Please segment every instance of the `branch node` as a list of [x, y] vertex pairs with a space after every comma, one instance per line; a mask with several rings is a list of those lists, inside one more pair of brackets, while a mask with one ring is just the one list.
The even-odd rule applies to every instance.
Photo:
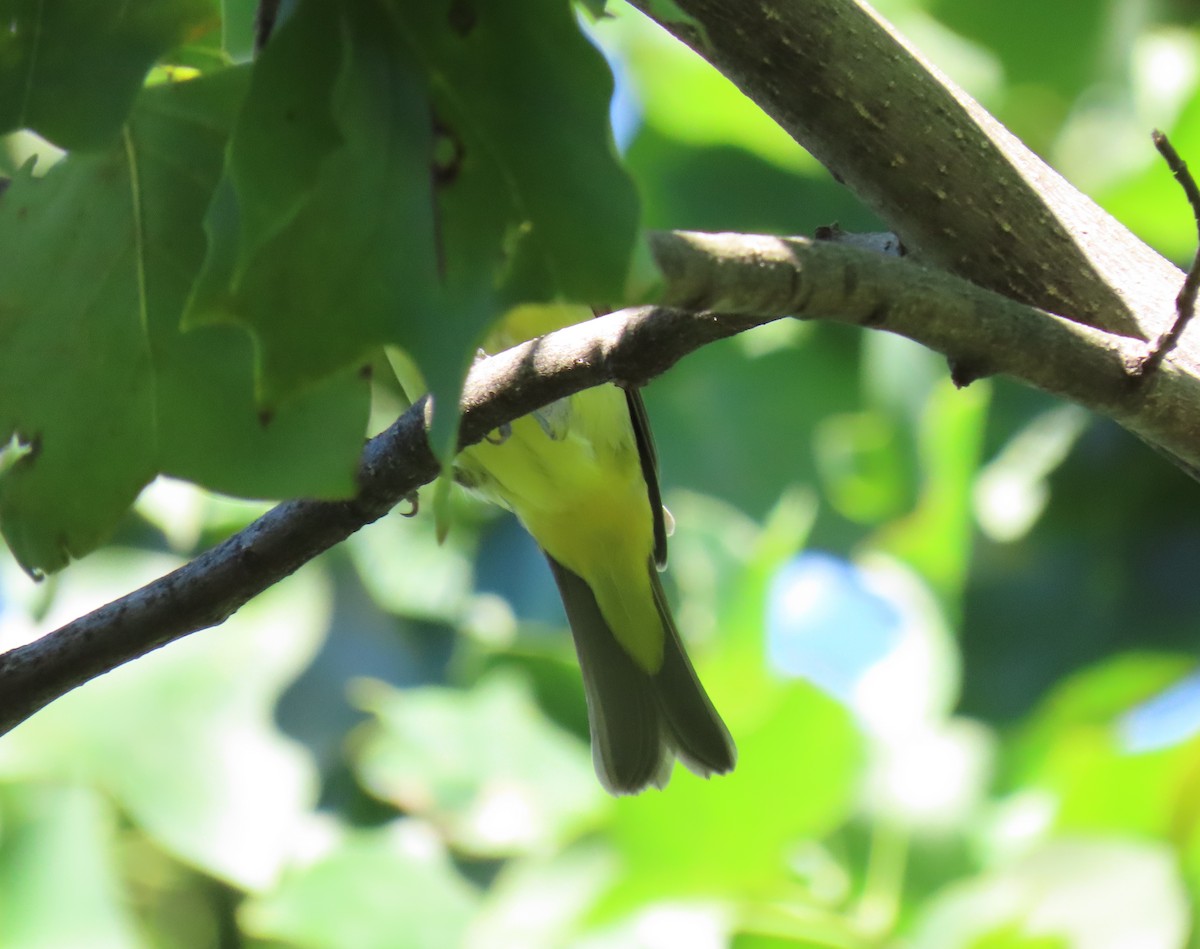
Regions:
[[965, 388], [974, 382], [993, 374], [994, 370], [987, 366], [983, 360], [977, 358], [957, 357], [948, 357], [947, 362], [949, 368], [951, 379], [956, 388], [961, 389]]
[[893, 257], [902, 257], [906, 255], [906, 250], [899, 236], [892, 232], [847, 232], [837, 221], [829, 225], [818, 226], [814, 232], [814, 240], [849, 245]]

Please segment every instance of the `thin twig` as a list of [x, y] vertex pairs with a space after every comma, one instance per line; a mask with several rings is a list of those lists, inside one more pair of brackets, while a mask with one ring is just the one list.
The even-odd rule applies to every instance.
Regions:
[[1185, 193], [1194, 215], [1198, 234], [1197, 250], [1175, 302], [1176, 315], [1170, 328], [1158, 336], [1145, 357], [1135, 365], [1132, 374], [1139, 381], [1149, 378], [1162, 362], [1168, 352], [1175, 346], [1194, 313], [1197, 294], [1200, 289], [1200, 191], [1185, 161], [1181, 158], [1164, 133], [1155, 129], [1152, 133], [1152, 140]]

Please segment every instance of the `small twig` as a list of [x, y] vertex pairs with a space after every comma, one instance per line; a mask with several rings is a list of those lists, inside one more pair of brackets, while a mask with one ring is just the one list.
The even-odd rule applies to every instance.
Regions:
[[1131, 375], [1139, 382], [1152, 375], [1170, 350], [1175, 346], [1195, 311], [1197, 294], [1200, 289], [1200, 191], [1188, 167], [1168, 140], [1166, 134], [1156, 129], [1152, 133], [1153, 142], [1184, 191], [1191, 207], [1196, 221], [1198, 236], [1197, 250], [1175, 302], [1176, 316], [1170, 328], [1158, 336], [1145, 356], [1134, 366]]

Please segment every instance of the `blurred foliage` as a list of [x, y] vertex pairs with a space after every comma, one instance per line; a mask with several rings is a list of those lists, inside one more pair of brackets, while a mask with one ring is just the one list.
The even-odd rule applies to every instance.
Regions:
[[[74, 691], [0, 741], [0, 949], [329, 949], [645, 947], [1015, 949], [1200, 946], [1193, 933], [1200, 896], [1199, 508], [1196, 485], [1113, 425], [1002, 380], [956, 392], [938, 358], [898, 339], [815, 323], [769, 326], [699, 351], [646, 390], [676, 529], [668, 585], [701, 675], [740, 745], [738, 770], [708, 783], [678, 770], [666, 791], [609, 799], [592, 776], [582, 693], [554, 587], [538, 552], [510, 519], [454, 493], [445, 544], [429, 516], [384, 518], [227, 621]], [[360, 438], [365, 385], [345, 378], [337, 401], [290, 402], [269, 428], [256, 427], [250, 342], [233, 326], [172, 338], [155, 323], [182, 309], [189, 272], [221, 276], [213, 306], [254, 311], [266, 290], [228, 281], [240, 253], [295, 264], [278, 241], [312, 240], [291, 187], [311, 198], [362, 148], [374, 103], [362, 78], [342, 69], [326, 107], [289, 132], [325, 148], [331, 164], [263, 173], [250, 151], [221, 166], [229, 133], [279, 135], [242, 109], [297, 52], [284, 46], [249, 80], [250, 0], [173, 0], [130, 18], [71, 2], [47, 23], [46, 67], [75, 109], [34, 98], [2, 120], [72, 150], [55, 179], [16, 182], [46, 207], [124, 174], [138, 157], [152, 254], [139, 265], [124, 241], [136, 212], [126, 191], [58, 230], [106, 248], [96, 306], [119, 313], [139, 273], [149, 280], [142, 313], [159, 340], [125, 369], [127, 420], [156, 409], [164, 438], [96, 448], [108, 468], [63, 464], [46, 504], [70, 496], [83, 547], [117, 525], [113, 543], [40, 587], [0, 559], [0, 647], [23, 642], [157, 575], [253, 518], [262, 509], [160, 478], [119, 523], [120, 506], [157, 470], [237, 494], [334, 491]], [[1186, 159], [1200, 156], [1200, 36], [1190, 2], [888, 0], [877, 5], [928, 57], [1148, 241], [1178, 260], [1192, 255], [1194, 222], [1148, 140], [1152, 126], [1167, 130]], [[717, 73], [626, 7], [610, 2], [610, 17], [579, 20], [616, 75], [612, 126], [647, 226], [806, 233], [823, 224], [877, 228], [858, 202]], [[559, 46], [545, 51], [595, 114], [608, 83], [559, 3], [528, 3], [552, 19]], [[105, 351], [51, 322], [37, 345], [72, 349], [75, 409], [45, 423], [92, 427]], [[545, 219], [594, 254], [610, 231], [585, 202], [626, 187], [615, 162], [578, 176], [583, 198]], [[500, 144], [560, 156], [584, 152], [551, 96]], [[61, 56], [73, 16], [109, 16], [121, 69]], [[33, 296], [51, 313], [54, 261], [14, 244], [0, 288]], [[61, 382], [14, 358], [0, 386], [35, 405]], [[9, 138], [9, 165], [56, 160], [51, 144], [20, 131]], [[208, 233], [180, 227], [225, 174]], [[174, 364], [211, 384], [145, 395]], [[502, 85], [497, 96], [540, 85], [532, 59]], [[374, 426], [398, 411], [393, 392], [376, 386]], [[456, 113], [467, 136], [493, 134], [489, 118]], [[530, 40], [511, 24], [495, 57]], [[104, 341], [114, 348], [138, 326], [116, 322]], [[192, 142], [185, 154], [157, 149], [170, 133]], [[460, 94], [491, 91], [466, 67]], [[42, 5], [12, 3], [9, 22], [22, 22]], [[242, 428], [214, 428], [217, 413], [242, 413]], [[211, 332], [242, 354], [222, 363]]]

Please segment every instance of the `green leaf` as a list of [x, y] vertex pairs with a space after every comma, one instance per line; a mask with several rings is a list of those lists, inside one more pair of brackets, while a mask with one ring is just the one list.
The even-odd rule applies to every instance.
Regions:
[[220, 24], [218, 0], [157, 0], [153, 3], [112, 3], [89, 0], [0, 0], [0, 21], [6, 26], [0, 34], [0, 132], [30, 128], [65, 149], [110, 147], [119, 134], [148, 70], [162, 54], [193, 36], [215, 29]]
[[[495, 671], [470, 692], [438, 687], [398, 691], [378, 682], [363, 683], [358, 702], [378, 718], [359, 747], [358, 768], [364, 787], [408, 812], [425, 816], [443, 828], [456, 845], [474, 854], [497, 855], [543, 848], [570, 838], [591, 820], [605, 799], [594, 776], [586, 746], [547, 722], [534, 701], [528, 686], [509, 673]], [[497, 820], [499, 814], [520, 815], [520, 819]]]
[[129, 911], [114, 859], [113, 846], [115, 815], [100, 795], [91, 790], [65, 784], [32, 782], [22, 785], [0, 786], [0, 945], [33, 949], [137, 949], [143, 945]]
[[27, 570], [51, 571], [102, 543], [141, 488], [160, 471], [243, 497], [350, 494], [368, 406], [366, 386], [346, 375], [265, 417], [254, 400], [252, 340], [236, 327], [215, 327], [181, 334], [178, 321], [205, 249], [199, 222], [219, 179], [228, 128], [245, 89], [246, 70], [230, 70], [192, 81], [155, 87], [142, 95], [116, 148], [68, 157], [39, 180], [27, 166], [14, 180], [0, 205], [0, 250], [11, 263], [0, 275], [0, 442], [15, 435], [31, 449], [0, 479], [0, 519], [7, 542]]
[[242, 62], [252, 58], [254, 51], [256, 24], [256, 14], [259, 4], [258, 0], [221, 0], [222, 14], [222, 44], [227, 54], [236, 61]]
[[[104, 791], [127, 816], [167, 851], [236, 887], [259, 889], [272, 884], [294, 852], [295, 840], [316, 801], [317, 775], [309, 755], [279, 731], [272, 716], [279, 697], [317, 650], [327, 622], [330, 593], [311, 569], [277, 585], [220, 627], [181, 641], [113, 671], [62, 698], [8, 736], [0, 749], [0, 776], [48, 781], [79, 780]], [[50, 626], [111, 597], [112, 589], [147, 582], [179, 564], [171, 559], [105, 551], [63, 577]]]
[[1186, 944], [1191, 912], [1170, 849], [1160, 844], [1113, 837], [1080, 837], [1049, 841], [1033, 847], [1016, 860], [973, 879], [958, 881], [945, 888], [924, 906], [915, 923], [912, 944], [930, 949], [1059, 949], [1103, 949], [1114, 946], [1136, 946], [1140, 949], [1172, 949]]
[[[771, 583], [778, 570], [803, 547], [817, 515], [816, 498], [806, 490], [795, 488], [785, 492], [760, 527], [731, 506], [707, 496], [675, 490], [667, 498], [677, 526], [671, 541], [671, 568], [669, 573], [679, 592], [681, 601], [700, 616], [713, 615], [711, 663], [702, 672], [702, 681], [727, 718], [733, 710], [752, 719], [776, 702], [777, 680], [770, 674], [764, 632]], [[688, 637], [693, 632], [683, 623], [683, 636]], [[720, 696], [728, 694], [732, 709]]]
[[906, 480], [900, 448], [901, 440], [896, 424], [887, 414], [877, 410], [828, 415], [814, 432], [814, 449], [824, 485], [831, 504], [849, 519], [863, 523], [879, 522], [898, 513], [906, 499]]
[[696, 34], [699, 39], [703, 40], [703, 45], [711, 46], [706, 29], [702, 22], [689, 15], [673, 0], [647, 0], [646, 10], [653, 18], [661, 23], [683, 28]]
[[321, 859], [291, 875], [274, 891], [249, 901], [242, 909], [241, 918], [245, 931], [278, 944], [307, 949], [393, 949], [400, 944], [407, 949], [434, 949], [462, 945], [467, 926], [478, 902], [478, 895], [457, 872], [429, 829], [414, 821], [403, 821], [379, 830], [350, 834]]
[[[645, 395], [659, 450], [663, 482], [718, 497], [756, 517], [771, 509], [785, 483], [813, 481], [816, 475], [808, 435], [829, 412], [853, 410], [857, 405], [858, 342], [835, 326], [812, 326], [781, 320], [696, 351], [646, 388]], [[780, 405], [788, 408], [778, 430], [764, 423], [778, 413]]]
[[1196, 823], [1193, 786], [1196, 750], [1200, 743], [1194, 736], [1152, 747], [1137, 747], [1128, 734], [1128, 712], [1173, 684], [1188, 671], [1192, 663], [1180, 655], [1124, 654], [1087, 669], [1060, 682], [1035, 713], [1011, 751], [1019, 785], [1052, 795], [1055, 803], [1054, 826], [1059, 829], [1096, 831], [1118, 829], [1131, 833], [1176, 838]]
[[[261, 395], [271, 405], [388, 343], [405, 349], [416, 360], [439, 404], [454, 406], [459, 385], [487, 326], [513, 302], [560, 297], [588, 303], [621, 299], [633, 249], [637, 212], [633, 187], [616, 162], [606, 121], [611, 79], [599, 53], [583, 38], [565, 0], [533, 0], [500, 4], [358, 0], [335, 5], [309, 0], [283, 25], [259, 62], [232, 140], [228, 184], [208, 215], [209, 256], [189, 309], [189, 324], [231, 320], [251, 327], [261, 347]], [[444, 447], [455, 426], [453, 411], [441, 411], [436, 418], [435, 443]]]
[[967, 573], [974, 522], [972, 491], [979, 468], [984, 429], [991, 399], [991, 387], [985, 383], [961, 390], [944, 376], [930, 392], [918, 435], [922, 480], [919, 504], [909, 517], [891, 522], [880, 532], [876, 545], [903, 560], [919, 572], [952, 612], [956, 612]]
[[1133, 30], [1126, 10], [1091, 0], [1066, 4], [1047, 4], [1034, 0], [1012, 0], [1002, 5], [990, 4], [978, 5], [957, 3], [952, 0], [933, 0], [928, 9], [941, 23], [998, 57], [1006, 82], [1004, 93], [995, 96], [998, 117], [1035, 149], [1045, 148], [1077, 98], [1088, 92], [1095, 96], [1098, 88], [1123, 81]]
[[[730, 944], [730, 949], [827, 949], [831, 943], [825, 939], [810, 939], [799, 936], [782, 936], [748, 932], [740, 932], [735, 935]], [[848, 924], [845, 929], [852, 931], [845, 934], [837, 933], [847, 945], [854, 945], [855, 936]]]
[[487, 933], [487, 941], [473, 944], [528, 949], [593, 946], [597, 949], [630, 945], [631, 941], [579, 939], [580, 920], [597, 893], [620, 871], [619, 865], [603, 841], [593, 838], [562, 850], [536, 853], [505, 861], [494, 881], [488, 888], [472, 926], [472, 932]]
[[[730, 722], [739, 751], [738, 765], [731, 774], [705, 781], [677, 767], [666, 790], [618, 800], [613, 837], [623, 859], [624, 872], [598, 912], [627, 910], [650, 900], [761, 895], [779, 882], [788, 851], [802, 840], [826, 835], [848, 816], [863, 758], [859, 735], [844, 707], [805, 683], [776, 691], [763, 717], [755, 723]], [[714, 695], [718, 707], [730, 707]]]
[[0, 480], [0, 523], [10, 547], [27, 570], [50, 571], [99, 544], [154, 472], [154, 411], [151, 355], [140, 317], [134, 254], [137, 236], [127, 233], [113, 240], [133, 219], [128, 160], [121, 150], [56, 168], [44, 181], [35, 180], [28, 164], [13, 181], [0, 206], [0, 253], [11, 263], [0, 274], [0, 442], [15, 436], [30, 448]]
[[1072, 949], [1072, 944], [1066, 936], [1058, 935], [1031, 935], [1023, 931], [1020, 925], [1014, 923], [1005, 925], [971, 941], [967, 949]]
[[[624, 8], [596, 25], [594, 32], [607, 48], [615, 48], [637, 87], [636, 97], [642, 121], [663, 135], [700, 148], [712, 146], [733, 146], [747, 150], [783, 169], [815, 176], [820, 166], [803, 148], [738, 89], [729, 78], [649, 18]], [[651, 15], [663, 22], [685, 24], [698, 31], [704, 28], [681, 11], [675, 3], [653, 2], [646, 6]], [[806, 207], [805, 214], [822, 214]], [[796, 181], [797, 190], [804, 185]]]
[[475, 511], [474, 507], [463, 508], [473, 502], [458, 494], [455, 499], [458, 503], [451, 516], [456, 528], [441, 544], [436, 536], [434, 519], [429, 517], [402, 517], [395, 513], [368, 525], [348, 539], [342, 548], [352, 558], [361, 581], [374, 602], [390, 613], [412, 618], [458, 624], [471, 606], [476, 542], [468, 521]]
[[[1158, 155], [1146, 145], [1147, 159], [1142, 167], [1122, 180], [1112, 183], [1097, 196], [1104, 208], [1157, 250], [1183, 266], [1190, 262], [1195, 250], [1196, 232], [1194, 217], [1189, 211], [1185, 194]], [[1200, 151], [1200, 88], [1196, 88], [1183, 104], [1176, 119], [1163, 127], [1178, 153], [1193, 162]]]
[[[189, 325], [222, 320], [251, 326], [261, 344], [261, 393], [269, 405], [366, 356], [397, 333], [397, 316], [410, 306], [426, 317], [433, 312], [432, 282], [437, 269], [428, 165], [432, 128], [422, 81], [390, 26], [372, 0], [358, 0], [342, 5], [307, 2], [282, 28], [262, 56], [232, 138], [228, 182], [208, 218], [209, 255], [190, 308]], [[307, 76], [298, 89], [292, 91], [293, 76]]]

